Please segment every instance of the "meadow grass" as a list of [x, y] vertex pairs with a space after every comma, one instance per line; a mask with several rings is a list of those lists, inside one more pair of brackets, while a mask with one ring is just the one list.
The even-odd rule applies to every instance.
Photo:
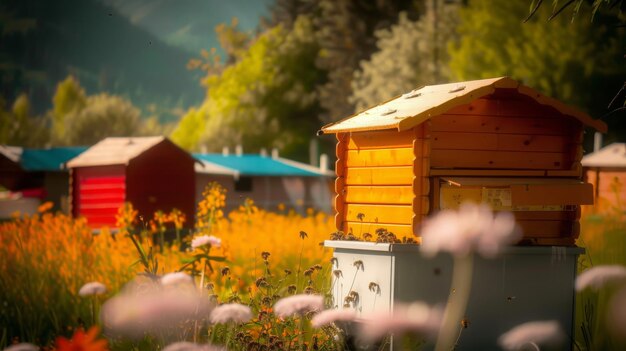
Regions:
[[[100, 304], [120, 291], [123, 285], [146, 270], [136, 244], [148, 255], [153, 273], [161, 275], [179, 270], [195, 253], [179, 249], [181, 244], [186, 248], [191, 238], [162, 245], [163, 228], [171, 224], [160, 213], [150, 223], [137, 223], [136, 212], [122, 210], [118, 219], [124, 225], [116, 235], [105, 229], [95, 236], [83, 218], [75, 219], [60, 213], [51, 213], [44, 207], [38, 215], [17, 217], [0, 225], [0, 349], [15, 342], [29, 342], [43, 346], [51, 346], [57, 336], [71, 336], [78, 327], [89, 328], [94, 320], [90, 298], [80, 297], [77, 292], [87, 282], [98, 281], [107, 286], [108, 293], [97, 297]], [[214, 202], [206, 207], [199, 206], [199, 220], [194, 231], [198, 235], [208, 232], [223, 239], [221, 247], [212, 250], [212, 255], [224, 257], [225, 262], [216, 262], [205, 273], [204, 284], [217, 302], [241, 302], [252, 306], [255, 319], [231, 333], [220, 333], [222, 326], [204, 329], [198, 339], [231, 345], [231, 349], [255, 349], [249, 345], [294, 344], [306, 335], [307, 342], [323, 343], [330, 337], [314, 334], [309, 326], [303, 335], [299, 321], [290, 319], [279, 322], [271, 312], [272, 305], [281, 297], [304, 292], [326, 294], [330, 284], [330, 252], [319, 245], [333, 229], [332, 216], [310, 210], [304, 215], [289, 211], [273, 213], [258, 209], [250, 200], [228, 215], [221, 213], [220, 202]], [[160, 340], [147, 338], [142, 340], [111, 340], [111, 349], [152, 349], [164, 346]], [[202, 223], [203, 213], [208, 207], [210, 223]]]
[[[589, 268], [602, 265], [619, 265], [626, 266], [626, 207], [623, 202], [622, 195], [622, 184], [613, 183], [613, 193], [608, 195], [610, 199], [600, 199], [596, 206], [584, 208], [581, 220], [581, 234], [577, 242], [579, 246], [584, 247], [586, 251], [579, 259], [579, 273]], [[616, 339], [608, 333], [606, 321], [610, 298], [617, 288], [613, 286], [608, 286], [599, 290], [587, 289], [577, 294], [576, 301], [575, 339], [579, 349], [590, 350], [601, 350], [622, 349], [626, 348], [623, 340]]]
[[[70, 337], [77, 328], [88, 328], [101, 322], [93, 309], [120, 292], [125, 284], [143, 274], [148, 282], [158, 283], [158, 277], [181, 270], [190, 275], [214, 303], [243, 303], [252, 309], [252, 320], [238, 324], [201, 324], [184, 335], [196, 342], [223, 345], [232, 350], [293, 349], [342, 349], [335, 341], [338, 331], [334, 326], [313, 329], [308, 321], [311, 313], [281, 319], [274, 314], [273, 305], [282, 298], [301, 293], [318, 294], [325, 297], [327, 305], [331, 305], [329, 291], [332, 273], [331, 252], [320, 245], [335, 229], [332, 216], [310, 210], [303, 215], [287, 210], [277, 213], [260, 210], [248, 199], [237, 209], [226, 215], [223, 211], [226, 193], [217, 184], [208, 187], [200, 204], [192, 232], [196, 236], [209, 235], [221, 239], [221, 246], [190, 251], [191, 237], [179, 238], [185, 220], [179, 212], [158, 213], [149, 222], [138, 222], [136, 213], [130, 204], [121, 209], [118, 218], [120, 231], [114, 234], [105, 228], [95, 236], [83, 218], [74, 219], [61, 213], [50, 213], [48, 206], [42, 206], [38, 215], [17, 217], [0, 225], [0, 349], [16, 342], [29, 342], [42, 346], [52, 346], [58, 336]], [[582, 229], [578, 244], [586, 248], [586, 254], [580, 257], [579, 270], [604, 264], [626, 264], [626, 215], [619, 201], [614, 205], [585, 210], [581, 221]], [[607, 349], [623, 346], [608, 334], [605, 321], [608, 300], [613, 291], [609, 288], [596, 291], [588, 289], [577, 295], [575, 333], [576, 345], [580, 350]], [[106, 334], [111, 350], [153, 350], [162, 348], [172, 340], [153, 335], [132, 339]], [[83, 284], [94, 281], [101, 282], [109, 289], [104, 295], [81, 297], [78, 293]], [[176, 240], [165, 242], [164, 237], [165, 230], [176, 230]]]

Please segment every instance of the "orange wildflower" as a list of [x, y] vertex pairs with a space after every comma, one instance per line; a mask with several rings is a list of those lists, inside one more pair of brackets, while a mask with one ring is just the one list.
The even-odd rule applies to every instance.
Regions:
[[37, 207], [39, 208], [37, 209], [39, 213], [43, 213], [48, 211], [53, 208], [53, 203], [49, 201], [47, 201]]
[[97, 339], [99, 328], [96, 326], [92, 326], [86, 334], [82, 328], [77, 329], [70, 341], [63, 337], [58, 337], [56, 341], [57, 351], [109, 351], [107, 340], [103, 339]]

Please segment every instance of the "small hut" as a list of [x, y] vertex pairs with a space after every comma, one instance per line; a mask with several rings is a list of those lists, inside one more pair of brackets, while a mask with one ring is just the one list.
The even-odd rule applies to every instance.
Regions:
[[587, 181], [594, 185], [595, 192], [594, 193], [595, 203], [602, 208], [606, 206], [614, 206], [623, 207], [626, 203], [626, 143], [613, 143], [605, 147], [583, 157], [582, 162], [585, 172], [585, 177]]
[[194, 168], [195, 161], [191, 155], [174, 144], [165, 137], [113, 137], [104, 139], [67, 163], [71, 171], [71, 206], [73, 215], [86, 217], [90, 226], [95, 229], [106, 226], [116, 228], [116, 213], [124, 202], [130, 202], [138, 210], [138, 214], [146, 220], [151, 219], [156, 210], [169, 211], [175, 208], [183, 212], [187, 217], [186, 226], [193, 224], [194, 212], [195, 175]]
[[582, 139], [585, 126], [605, 133], [607, 127], [604, 123], [520, 83], [507, 77], [496, 78], [422, 87], [322, 128], [320, 134], [337, 134], [336, 190], [336, 228], [346, 232], [369, 231], [384, 228], [400, 236], [416, 235], [419, 241], [419, 226], [425, 216], [442, 209], [456, 208], [464, 201], [488, 203], [495, 211], [512, 211], [524, 231], [522, 243], [542, 245], [573, 245], [579, 233], [580, 205], [593, 203], [592, 185], [582, 182]]
[[[0, 146], [0, 185], [10, 192], [0, 204], [2, 211], [0, 218], [6, 218], [8, 214], [16, 210], [22, 213], [32, 213], [39, 201], [48, 201], [52, 203], [55, 211], [69, 212], [69, 172], [65, 167], [65, 163], [86, 150], [86, 147], [57, 147], [37, 149], [6, 146]], [[29, 202], [31, 206], [22, 205]]]
[[327, 169], [326, 155], [322, 155], [320, 168], [280, 157], [275, 150], [271, 156], [264, 154], [245, 154], [241, 153], [231, 154], [226, 153], [218, 154], [194, 154], [193, 156], [203, 164], [196, 165], [196, 202], [200, 201], [204, 189], [208, 183], [214, 181], [219, 183], [227, 190], [227, 198], [226, 207], [227, 211], [234, 209], [241, 205], [245, 198], [250, 198], [259, 206], [266, 209], [275, 210], [281, 205], [300, 211], [310, 208], [326, 212], [330, 212], [332, 208], [332, 180], [335, 173]]

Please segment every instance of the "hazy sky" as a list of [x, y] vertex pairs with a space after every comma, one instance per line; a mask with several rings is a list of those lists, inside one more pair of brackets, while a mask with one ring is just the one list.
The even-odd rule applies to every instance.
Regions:
[[103, 0], [104, 3], [113, 6], [122, 14], [128, 17], [131, 22], [149, 31], [169, 43], [183, 48], [193, 53], [198, 53], [202, 48], [207, 49], [218, 46], [214, 30], [217, 25], [225, 22], [229, 23], [233, 17], [237, 17], [239, 21], [239, 29], [254, 31], [259, 22], [259, 16], [269, 15], [269, 5], [274, 1], [270, 0], [136, 0]]

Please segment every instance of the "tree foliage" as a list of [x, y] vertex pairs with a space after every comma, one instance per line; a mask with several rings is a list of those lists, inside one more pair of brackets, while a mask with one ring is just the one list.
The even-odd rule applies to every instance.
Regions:
[[207, 98], [201, 107], [190, 109], [172, 135], [172, 139], [184, 147], [197, 149], [201, 145], [207, 146], [208, 150], [217, 151], [223, 146], [234, 146], [238, 143], [248, 150], [256, 150], [266, 147], [279, 147], [287, 154], [302, 155], [310, 138], [319, 126], [319, 106], [315, 89], [324, 78], [323, 72], [315, 67], [315, 59], [319, 50], [314, 34], [312, 24], [309, 18], [301, 16], [290, 31], [279, 25], [264, 32], [254, 41], [235, 63], [224, 68], [221, 72], [209, 74], [205, 81], [207, 88]]
[[352, 82], [354, 74], [362, 60], [367, 60], [376, 50], [377, 39], [374, 34], [377, 30], [385, 29], [397, 22], [399, 11], [406, 11], [410, 19], [417, 18], [418, 6], [423, 2], [408, 0], [380, 1], [360, 0], [320, 0], [318, 4], [315, 26], [321, 48], [320, 55], [317, 61], [317, 66], [328, 72], [328, 81], [318, 88], [320, 96], [321, 105], [325, 110], [323, 121], [328, 122], [345, 117], [353, 112], [354, 106], [350, 103], [349, 98], [352, 92]]
[[[599, 10], [615, 11], [619, 15], [624, 15], [626, 8], [626, 1], [622, 0], [594, 0], [588, 2], [591, 3], [591, 18], [593, 19]], [[562, 3], [558, 0], [552, 0], [552, 9], [548, 20], [551, 20], [559, 15], [566, 10], [571, 9], [571, 18], [574, 19], [579, 13], [583, 6], [584, 0], [572, 0]], [[538, 10], [544, 5], [543, 0], [533, 0], [530, 7], [530, 11], [526, 20], [528, 20], [535, 16]]]
[[437, 9], [436, 19], [432, 8], [425, 14], [415, 21], [410, 20], [404, 12], [400, 13], [399, 22], [388, 29], [383, 29], [376, 32], [378, 51], [373, 54], [369, 60], [361, 62], [360, 69], [355, 72], [352, 84], [352, 93], [350, 101], [359, 110], [369, 107], [420, 86], [445, 82], [449, 74], [447, 67], [448, 56], [446, 51], [447, 43], [455, 39], [458, 5], [444, 4]]
[[91, 145], [107, 137], [122, 136], [130, 136], [136, 134], [139, 129], [140, 123], [140, 111], [127, 100], [117, 96], [101, 93], [87, 98], [85, 107], [65, 116], [64, 127], [66, 131], [64, 142], [70, 145]]
[[67, 132], [66, 129], [66, 116], [76, 113], [84, 108], [87, 102], [87, 97], [85, 91], [74, 76], [71, 75], [58, 84], [53, 99], [53, 104], [52, 117], [53, 121], [52, 138], [53, 141], [63, 140]]
[[15, 100], [12, 105], [7, 105], [4, 99], [0, 97], [0, 144], [33, 147], [39, 147], [44, 145], [48, 140], [47, 130], [44, 118], [42, 118], [32, 115], [31, 110], [31, 105], [27, 95], [22, 92]]
[[[185, 149], [190, 150], [199, 150], [201, 141], [205, 132], [207, 121], [209, 117], [208, 110], [208, 103], [204, 102], [199, 108], [191, 107], [182, 117], [170, 136], [170, 137], [176, 144]], [[219, 145], [215, 145], [215, 148], [219, 147], [221, 144]]]
[[107, 137], [124, 136], [157, 135], [163, 133], [165, 129], [154, 116], [141, 120], [141, 111], [128, 100], [122, 97], [105, 93], [87, 96], [80, 84], [73, 76], [68, 76], [65, 80], [59, 83], [53, 99], [53, 107], [49, 114], [52, 123], [51, 134], [54, 145], [91, 145]]
[[[611, 20], [599, 18], [593, 23], [586, 21], [571, 21], [565, 16], [557, 16], [550, 22], [543, 20], [551, 13], [548, 7], [539, 8], [537, 14], [526, 23], [522, 22], [529, 10], [526, 3], [514, 1], [498, 3], [498, 7], [488, 0], [474, 0], [460, 12], [459, 42], [449, 48], [451, 58], [450, 67], [454, 80], [475, 79], [508, 75], [544, 93], [585, 110], [595, 117], [600, 117], [606, 113], [606, 108], [617, 90], [622, 86], [626, 68], [617, 58], [623, 57], [623, 44], [626, 40], [624, 31], [605, 24]], [[613, 133], [622, 127], [615, 125], [611, 128], [612, 121], [608, 121]]]

